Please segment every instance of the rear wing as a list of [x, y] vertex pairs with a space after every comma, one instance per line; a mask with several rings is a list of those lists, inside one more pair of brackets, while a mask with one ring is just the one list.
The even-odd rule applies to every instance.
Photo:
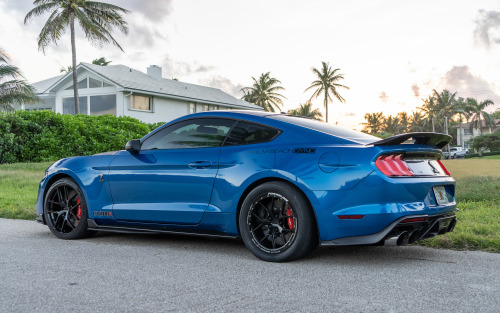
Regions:
[[407, 141], [412, 140], [414, 144], [418, 144], [436, 147], [439, 149], [441, 149], [451, 142], [452, 136], [440, 133], [426, 132], [419, 132], [415, 133], [410, 133], [397, 135], [381, 140], [377, 141], [367, 144], [368, 145], [380, 146], [399, 145]]

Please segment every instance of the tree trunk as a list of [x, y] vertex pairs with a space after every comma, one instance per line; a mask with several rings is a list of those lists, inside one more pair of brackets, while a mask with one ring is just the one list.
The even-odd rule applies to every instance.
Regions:
[[326, 91], [325, 90], [325, 94], [324, 105], [325, 105], [326, 113], [325, 118], [327, 124], [328, 122], [328, 100]]
[[78, 85], [77, 87], [78, 80], [77, 82], [76, 63], [76, 54], [75, 35], [74, 18], [73, 13], [70, 18], [71, 41], [72, 51], [72, 73], [73, 79], [74, 95], [75, 111], [75, 115], [80, 113], [79, 106]]

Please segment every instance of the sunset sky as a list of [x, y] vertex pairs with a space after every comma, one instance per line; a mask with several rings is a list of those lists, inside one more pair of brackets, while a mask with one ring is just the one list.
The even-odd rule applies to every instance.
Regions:
[[[385, 114], [395, 114], [402, 111], [410, 113], [435, 89], [457, 91], [459, 96], [493, 100], [496, 106], [487, 108], [492, 112], [500, 107], [500, 1], [431, 1], [427, 0], [411, 1], [389, 0], [382, 1], [282, 0], [166, 0], [107, 0], [132, 11], [126, 17], [130, 30], [128, 37], [115, 32], [117, 41], [123, 46], [124, 52], [113, 46], [94, 47], [78, 32], [77, 45], [77, 62], [89, 62], [102, 56], [116, 64], [121, 64], [143, 71], [151, 64], [162, 66], [164, 78], [177, 78], [181, 81], [215, 87], [241, 98], [240, 88], [251, 85], [251, 77], [270, 71], [272, 76], [280, 80], [286, 97], [284, 111], [297, 107], [309, 99], [311, 92], [303, 93], [315, 78], [311, 69], [320, 66], [322, 61], [328, 62], [335, 68], [340, 68], [345, 77], [341, 83], [351, 88], [339, 91], [346, 100], [344, 104], [334, 101], [330, 106], [329, 122], [361, 130], [364, 113], [381, 111]], [[44, 54], [38, 51], [36, 39], [47, 17], [37, 18], [27, 26], [23, 25], [24, 16], [33, 6], [29, 0], [0, 0], [0, 47], [10, 55], [13, 63], [19, 67], [31, 83], [58, 75], [60, 67], [72, 64], [69, 32], [55, 45], [51, 45]], [[321, 98], [312, 102], [324, 112]]]

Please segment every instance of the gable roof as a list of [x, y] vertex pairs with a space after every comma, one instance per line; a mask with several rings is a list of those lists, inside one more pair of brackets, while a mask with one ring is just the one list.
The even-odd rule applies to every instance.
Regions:
[[[159, 79], [153, 77], [147, 74], [123, 65], [115, 65], [101, 66], [82, 62], [77, 67], [77, 71], [81, 72], [85, 70], [89, 71], [111, 82], [124, 89], [124, 91], [137, 92], [144, 94], [150, 94], [167, 98], [171, 98], [194, 102], [221, 105], [227, 105], [241, 108], [263, 110], [261, 107], [236, 98], [219, 89], [215, 88], [186, 83], [163, 78]], [[42, 92], [48, 92], [57, 89], [71, 77], [71, 73], [55, 77], [34, 84], [39, 84], [45, 86], [45, 82], [51, 81], [53, 83]]]
[[48, 88], [55, 84], [57, 82], [66, 75], [63, 74], [61, 75], [60, 75], [47, 79], [31, 84], [35, 89], [37, 94], [42, 94], [46, 92]]

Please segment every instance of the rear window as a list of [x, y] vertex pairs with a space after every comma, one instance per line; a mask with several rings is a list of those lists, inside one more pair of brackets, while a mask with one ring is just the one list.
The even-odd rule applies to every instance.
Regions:
[[227, 137], [223, 145], [226, 146], [244, 145], [261, 143], [271, 141], [279, 135], [280, 131], [277, 129], [259, 124], [256, 124], [239, 121], [233, 128]]
[[366, 144], [375, 142], [380, 140], [380, 138], [376, 137], [357, 131], [346, 128], [339, 126], [326, 123], [306, 118], [303, 118], [285, 115], [275, 114], [267, 117], [270, 118], [293, 124], [311, 129], [335, 136], [340, 138], [345, 139], [359, 143]]

